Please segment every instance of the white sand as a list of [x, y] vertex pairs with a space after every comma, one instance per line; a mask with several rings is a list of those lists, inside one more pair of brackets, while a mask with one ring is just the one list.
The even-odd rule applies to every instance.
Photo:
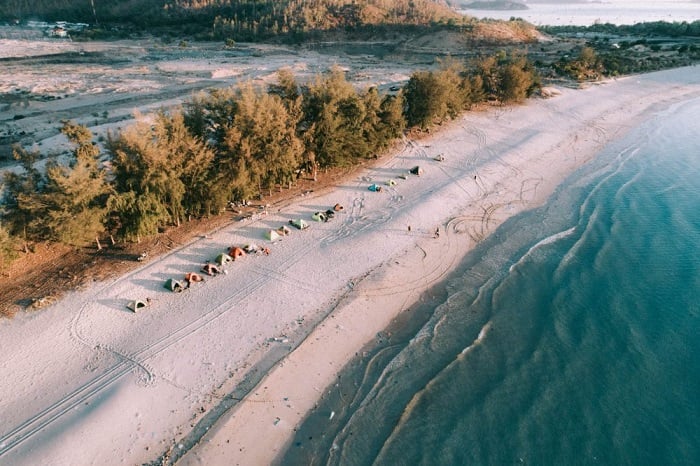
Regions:
[[[579, 91], [561, 89], [561, 95], [522, 106], [468, 114], [421, 142], [407, 141], [402, 149], [373, 168], [331, 190], [306, 196], [251, 223], [235, 224], [183, 246], [125, 276], [75, 292], [48, 309], [0, 322], [0, 420], [0, 463], [18, 465], [51, 464], [139, 464], [152, 461], [172, 446], [175, 457], [190, 447], [187, 436], [195, 425], [208, 432], [181, 460], [181, 464], [266, 464], [273, 460], [303, 418], [345, 363], [426, 289], [442, 279], [474, 245], [512, 215], [541, 204], [565, 176], [592, 158], [604, 145], [639, 123], [650, 112], [700, 93], [700, 74], [697, 68], [685, 68], [614, 81]], [[311, 223], [309, 230], [297, 231], [271, 246], [271, 256], [247, 256], [227, 267], [228, 274], [210, 278], [179, 295], [161, 287], [168, 277], [180, 278], [231, 245], [262, 241], [263, 232], [300, 216]], [[256, 374], [250, 370], [274, 350], [286, 355], [249, 394], [210, 426], [213, 415], [241, 381]], [[338, 201], [346, 209], [328, 224], [310, 222], [311, 213], [329, 208]], [[128, 299], [152, 297], [154, 305], [134, 315], [125, 309]], [[366, 189], [373, 182], [380, 184], [391, 178], [399, 183], [376, 194]], [[421, 177], [398, 178], [416, 164], [426, 171]], [[311, 329], [312, 333], [292, 352], [288, 353]], [[432, 234], [439, 224], [442, 233], [437, 240]], [[443, 163], [432, 160], [438, 153], [445, 156]], [[318, 326], [313, 324], [330, 312]]]

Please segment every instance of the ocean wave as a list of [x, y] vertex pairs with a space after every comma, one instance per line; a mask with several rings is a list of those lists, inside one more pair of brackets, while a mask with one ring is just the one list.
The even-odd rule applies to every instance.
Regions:
[[491, 322], [487, 322], [482, 328], [479, 333], [477, 337], [470, 345], [463, 349], [459, 356], [462, 357], [472, 350], [471, 349], [482, 342], [491, 327]]
[[545, 238], [541, 240], [531, 247], [528, 250], [524, 255], [513, 264], [509, 268], [509, 273], [512, 273], [515, 268], [532, 255], [532, 253], [541, 247], [547, 245], [554, 243], [560, 240], [570, 236], [576, 231], [576, 225], [566, 230], [556, 233]]

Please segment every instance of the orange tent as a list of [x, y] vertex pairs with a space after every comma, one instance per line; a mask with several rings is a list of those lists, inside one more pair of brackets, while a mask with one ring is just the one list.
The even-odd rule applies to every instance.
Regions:
[[202, 276], [198, 274], [193, 272], [188, 272], [185, 276], [186, 281], [189, 283], [196, 282], [200, 282], [204, 280]]
[[246, 254], [244, 250], [242, 248], [238, 247], [231, 247], [228, 254], [235, 260], [239, 257], [245, 256]]

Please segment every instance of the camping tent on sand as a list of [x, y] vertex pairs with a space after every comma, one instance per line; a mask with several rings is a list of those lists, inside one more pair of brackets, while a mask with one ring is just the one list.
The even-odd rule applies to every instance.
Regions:
[[229, 249], [229, 253], [228, 254], [232, 257], [234, 261], [238, 258], [246, 255], [246, 253], [243, 248], [238, 247], [234, 246]]
[[223, 266], [223, 265], [233, 261], [233, 258], [229, 255], [225, 253], [220, 253], [216, 258], [215, 260], [218, 264]]
[[282, 236], [286, 236], [290, 234], [291, 232], [291, 231], [287, 226], [283, 225], [276, 230], [279, 235]]
[[292, 220], [289, 220], [289, 223], [295, 227], [301, 230], [308, 228], [308, 223], [302, 219], [296, 219]]
[[141, 300], [132, 300], [134, 301], [130, 301], [127, 303], [127, 307], [135, 313], [140, 309], [143, 308], [147, 307], [147, 302], [145, 302]]
[[325, 222], [327, 221], [327, 217], [325, 213], [323, 212], [316, 212], [312, 215], [312, 219], [315, 221], [321, 222]]
[[266, 239], [273, 242], [279, 239], [280, 237], [278, 233], [274, 230], [271, 229], [266, 231], [265, 236]]
[[169, 290], [175, 292], [180, 292], [184, 290], [185, 288], [183, 284], [179, 281], [171, 278], [165, 282], [164, 287]]

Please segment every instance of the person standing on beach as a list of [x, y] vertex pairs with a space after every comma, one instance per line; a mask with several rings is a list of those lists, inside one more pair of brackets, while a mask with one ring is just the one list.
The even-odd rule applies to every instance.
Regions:
[[440, 234], [440, 227], [438, 226], [435, 231], [434, 238], [439, 238]]

